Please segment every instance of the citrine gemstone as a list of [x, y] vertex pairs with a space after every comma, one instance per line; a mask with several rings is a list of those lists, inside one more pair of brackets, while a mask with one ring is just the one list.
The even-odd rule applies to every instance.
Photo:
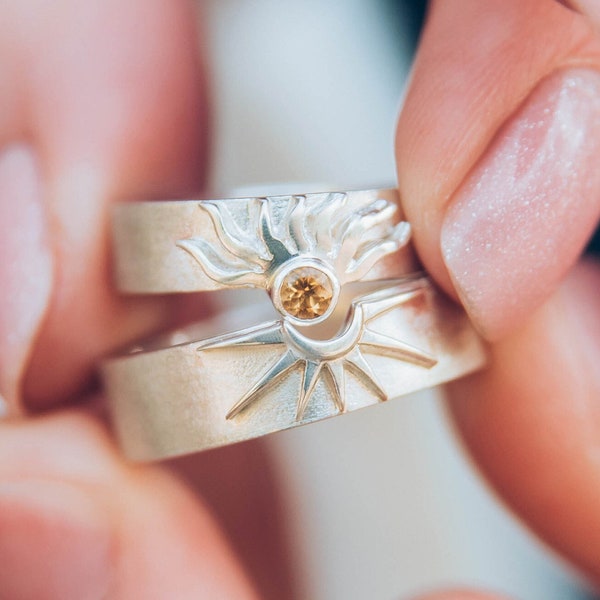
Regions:
[[333, 287], [332, 283], [327, 275], [315, 268], [309, 267], [302, 267], [289, 272], [281, 284], [280, 293], [281, 305], [288, 314], [298, 319], [309, 320], [323, 316], [330, 307], [333, 295]]

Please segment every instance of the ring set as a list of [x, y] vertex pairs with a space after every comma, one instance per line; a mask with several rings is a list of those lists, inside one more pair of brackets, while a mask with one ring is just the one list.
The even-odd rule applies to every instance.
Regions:
[[392, 189], [237, 198], [217, 200], [130, 203], [116, 206], [113, 223], [116, 284], [126, 294], [232, 290], [255, 288], [265, 290], [271, 302], [237, 308], [134, 349], [126, 355], [108, 359], [102, 367], [116, 433], [126, 454], [134, 460], [154, 460], [224, 445], [327, 418], [454, 379], [481, 367], [486, 359], [483, 347], [463, 311], [436, 290], [426, 275], [420, 271], [410, 242], [410, 225], [403, 221], [397, 192]]

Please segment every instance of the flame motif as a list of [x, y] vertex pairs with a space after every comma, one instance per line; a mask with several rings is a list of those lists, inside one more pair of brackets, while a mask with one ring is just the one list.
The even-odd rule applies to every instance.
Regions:
[[319, 259], [331, 266], [332, 271], [338, 274], [340, 285], [361, 279], [377, 261], [406, 244], [410, 236], [410, 226], [406, 221], [394, 225], [392, 219], [397, 207], [383, 198], [359, 208], [350, 206], [345, 193], [325, 193], [319, 194], [252, 198], [247, 201], [244, 214], [232, 211], [228, 202], [204, 201], [198, 205], [209, 214], [222, 248], [214, 248], [207, 241], [197, 237], [181, 240], [176, 243], [198, 261], [209, 278], [228, 286], [268, 287], [273, 273], [290, 259], [302, 256]]

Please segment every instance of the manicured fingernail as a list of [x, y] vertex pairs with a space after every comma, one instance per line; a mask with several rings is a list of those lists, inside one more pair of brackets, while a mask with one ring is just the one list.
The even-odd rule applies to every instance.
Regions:
[[21, 480], [0, 485], [0, 591], [1, 598], [45, 598], [49, 599], [86, 598], [105, 598], [111, 583], [111, 566], [112, 538], [108, 520], [90, 494], [69, 483], [44, 480]]
[[0, 386], [0, 391], [10, 410], [14, 412], [18, 409], [20, 382], [37, 332], [49, 302], [52, 279], [52, 259], [47, 237], [47, 230], [38, 165], [31, 147], [25, 144], [13, 144], [0, 151]]
[[474, 322], [488, 338], [496, 338], [517, 326], [552, 292], [584, 247], [596, 224], [600, 211], [600, 74], [586, 68], [555, 73], [539, 84], [517, 112], [502, 128], [483, 157], [455, 196], [446, 214], [442, 229], [441, 242], [444, 259], [457, 291]]

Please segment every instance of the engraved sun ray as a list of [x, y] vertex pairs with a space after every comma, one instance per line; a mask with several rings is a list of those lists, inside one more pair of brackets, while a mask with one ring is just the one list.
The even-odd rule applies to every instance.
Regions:
[[229, 411], [226, 418], [231, 420], [253, 403], [263, 397], [273, 385], [294, 369], [302, 369], [296, 409], [296, 420], [302, 420], [317, 384], [322, 380], [338, 412], [345, 412], [346, 376], [348, 372], [380, 401], [388, 400], [387, 394], [364, 355], [369, 354], [383, 355], [424, 368], [430, 369], [437, 364], [437, 360], [427, 352], [401, 341], [370, 329], [368, 323], [422, 293], [425, 285], [421, 279], [388, 288], [357, 298], [352, 304], [347, 325], [342, 333], [330, 340], [317, 341], [305, 337], [294, 327], [284, 321], [276, 321], [207, 340], [197, 347], [200, 352], [222, 348], [283, 345], [285, 349], [244, 395]]
[[389, 398], [379, 383], [371, 367], [363, 355], [359, 347], [357, 347], [352, 350], [344, 361], [344, 365], [357, 376], [360, 381], [381, 401], [385, 401]]
[[299, 399], [297, 405], [296, 420], [301, 420], [308, 404], [308, 402], [321, 376], [321, 371], [324, 364], [323, 362], [315, 362], [308, 360], [304, 362], [304, 368], [303, 372]]
[[345, 408], [345, 374], [343, 362], [338, 360], [339, 361], [330, 361], [325, 363], [325, 371], [332, 387], [332, 398], [339, 412], [344, 412]]
[[282, 355], [254, 385], [229, 411], [226, 418], [231, 419], [259, 397], [265, 393], [265, 391], [290, 369], [296, 365], [298, 361], [297, 357], [293, 353], [288, 350]]

